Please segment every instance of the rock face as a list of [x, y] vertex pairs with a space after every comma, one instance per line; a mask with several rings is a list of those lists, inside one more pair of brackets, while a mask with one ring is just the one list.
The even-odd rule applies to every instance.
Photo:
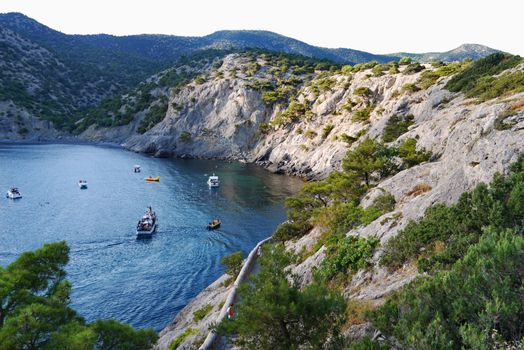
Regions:
[[[275, 79], [264, 66], [264, 61], [260, 58], [256, 63], [262, 67], [255, 75], [241, 73], [251, 62], [240, 54], [226, 56], [219, 70], [207, 72], [207, 80], [202, 83], [193, 82], [174, 95], [164, 92], [170, 97], [165, 118], [142, 136], [135, 131], [143, 115], [138, 115], [130, 125], [116, 128], [91, 128], [81, 135], [82, 138], [123, 142], [124, 146], [134, 151], [154, 154], [158, 156], [177, 156], [203, 158], [222, 158], [258, 163], [276, 172], [298, 175], [308, 178], [322, 178], [339, 167], [348, 147], [343, 137], [366, 133], [372, 137], [379, 137], [391, 115], [404, 115], [413, 114], [415, 123], [409, 132], [400, 138], [417, 137], [419, 147], [429, 150], [442, 162], [451, 153], [456, 165], [477, 164], [463, 170], [477, 176], [473, 181], [490, 179], [492, 166], [482, 157], [498, 157], [501, 152], [504, 159], [514, 156], [494, 144], [499, 138], [507, 140], [505, 133], [493, 129], [495, 117], [506, 108], [507, 103], [501, 100], [475, 104], [444, 89], [445, 78], [429, 89], [411, 93], [402, 91], [403, 87], [416, 82], [421, 73], [406, 75], [401, 73], [371, 76], [369, 69], [359, 72], [350, 77], [341, 73], [326, 77], [316, 74], [299, 87], [296, 92], [296, 102], [309, 106], [309, 110], [293, 122], [278, 122], [293, 107], [268, 104], [262, 100], [263, 92], [253, 88], [254, 84]], [[352, 122], [355, 112], [370, 105], [374, 105], [367, 122]], [[319, 92], [315, 84], [329, 79], [329, 87]], [[368, 96], [357, 96], [353, 93], [360, 88], [369, 88]], [[436, 161], [427, 167], [439, 168]], [[494, 154], [488, 154], [492, 145]], [[519, 123], [512, 130], [519, 130]], [[235, 70], [235, 77], [230, 77]]]
[[[388, 119], [395, 115], [413, 115], [413, 125], [393, 143], [398, 143], [407, 138], [417, 139], [417, 146], [433, 153], [430, 161], [402, 171], [380, 183], [365, 196], [363, 206], [369, 206], [376, 197], [385, 191], [393, 195], [397, 203], [394, 211], [383, 215], [368, 226], [350, 231], [347, 235], [376, 236], [384, 243], [392, 237], [411, 220], [420, 218], [428, 207], [436, 203], [453, 203], [464, 192], [483, 182], [489, 182], [495, 173], [507, 173], [510, 165], [524, 150], [524, 93], [517, 94], [480, 103], [466, 99], [462, 94], [449, 92], [443, 88], [449, 78], [442, 78], [430, 88], [413, 92], [402, 92], [406, 85], [417, 81], [419, 74], [371, 76], [367, 70], [353, 75], [350, 81], [345, 75], [334, 75], [333, 88], [316, 95], [310, 86], [302, 86], [297, 96], [297, 102], [309, 101], [312, 112], [310, 116], [289, 124], [273, 126], [268, 134], [259, 134], [255, 125], [276, 120], [282, 110], [272, 108], [260, 102], [258, 92], [250, 90], [242, 78], [221, 82], [205, 83], [175, 97], [174, 101], [178, 104], [184, 99], [194, 97], [195, 104], [182, 111], [169, 110], [167, 118], [145, 135], [130, 139], [126, 145], [137, 151], [151, 150], [201, 157], [223, 157], [258, 162], [275, 171], [320, 178], [339, 167], [347, 148], [341, 140], [343, 133], [354, 137], [362, 130], [372, 138], [381, 138]], [[380, 248], [375, 255], [373, 268], [357, 272], [343, 294], [349, 299], [362, 300], [372, 305], [380, 305], [388, 294], [413, 280], [419, 274], [414, 266], [407, 265], [392, 274], [378, 266]], [[326, 249], [321, 248], [298, 265], [291, 267], [291, 271], [301, 277], [301, 284], [306, 285], [312, 281], [312, 270], [321, 263]], [[322, 234], [319, 228], [314, 228], [309, 234], [294, 242], [286, 242], [287, 249], [297, 252], [309, 251]], [[354, 111], [364, 107], [367, 99], [372, 99], [375, 106], [366, 124], [352, 121]], [[496, 127], [497, 119], [510, 105], [519, 106], [510, 118], [513, 125], [504, 128]], [[184, 144], [177, 139], [183, 130], [199, 135], [204, 127], [215, 131], [211, 136], [196, 136]], [[348, 329], [348, 338], [375, 333], [368, 323]], [[366, 87], [371, 91], [368, 97], [356, 97], [355, 93], [359, 87]], [[323, 138], [322, 129], [327, 125], [333, 125], [328, 136]], [[353, 112], [344, 109], [350, 99], [353, 103]], [[218, 153], [207, 150], [217, 144]], [[317, 130], [314, 136], [306, 130]], [[516, 69], [524, 70], [522, 64]], [[227, 101], [217, 100], [226, 97]]]

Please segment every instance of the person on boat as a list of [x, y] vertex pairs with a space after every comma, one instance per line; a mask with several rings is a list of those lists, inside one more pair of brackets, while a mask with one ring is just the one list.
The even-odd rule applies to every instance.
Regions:
[[232, 320], [235, 314], [234, 311], [234, 304], [232, 304], [228, 307], [227, 312], [227, 316], [229, 320]]

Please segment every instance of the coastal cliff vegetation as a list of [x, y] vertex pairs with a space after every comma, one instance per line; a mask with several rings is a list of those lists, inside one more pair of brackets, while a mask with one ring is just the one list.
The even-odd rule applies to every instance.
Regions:
[[30, 349], [39, 350], [43, 349], [64, 350], [68, 349], [105, 350], [113, 349], [128, 350], [150, 349], [155, 343], [158, 337], [155, 331], [149, 329], [135, 330], [131, 326], [112, 320], [99, 320], [88, 323], [70, 306], [71, 283], [66, 279], [65, 267], [69, 259], [69, 248], [64, 241], [45, 245], [33, 252], [25, 252], [15, 261], [5, 268], [0, 267], [0, 349], [5, 350]]

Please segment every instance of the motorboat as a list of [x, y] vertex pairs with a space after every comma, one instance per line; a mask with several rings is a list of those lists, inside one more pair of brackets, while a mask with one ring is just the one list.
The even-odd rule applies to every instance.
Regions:
[[79, 188], [82, 189], [87, 189], [88, 185], [86, 180], [79, 180], [78, 183]]
[[217, 177], [213, 172], [213, 175], [209, 176], [207, 183], [210, 188], [215, 188], [219, 187], [220, 183], [218, 175]]
[[219, 228], [221, 224], [221, 221], [218, 219], [213, 219], [209, 224], [208, 222], [207, 229], [210, 230], [214, 230]]
[[146, 177], [145, 180], [151, 182], [159, 182], [160, 180], [160, 176], [154, 177], [148, 176], [150, 177]]
[[136, 231], [137, 239], [142, 238], [151, 238], [156, 228], [157, 224], [157, 220], [156, 213], [149, 206], [146, 212], [140, 219], [137, 224]]
[[21, 194], [18, 189], [19, 188], [13, 187], [11, 189], [7, 191], [6, 197], [12, 199], [18, 199], [22, 198]]
[[140, 165], [134, 165], [133, 168], [133, 172], [135, 173], [139, 173], [141, 172], [141, 168]]

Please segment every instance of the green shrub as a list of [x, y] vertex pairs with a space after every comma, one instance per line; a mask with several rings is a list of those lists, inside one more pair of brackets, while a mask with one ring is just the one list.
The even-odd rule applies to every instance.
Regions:
[[356, 140], [357, 142], [357, 138], [349, 135], [345, 133], [342, 133], [339, 137], [342, 141], [347, 143], [348, 145], [348, 147], [352, 145]]
[[417, 81], [417, 85], [419, 85], [422, 89], [426, 89], [435, 84], [437, 80], [441, 77], [448, 76], [456, 73], [462, 70], [471, 63], [464, 61], [462, 62], [455, 62], [444, 65], [440, 64], [436, 70], [432, 71], [429, 70], [422, 73]]
[[261, 122], [258, 127], [259, 132], [263, 134], [267, 134], [270, 130], [270, 127], [268, 123], [265, 123]]
[[402, 73], [406, 75], [417, 73], [425, 69], [424, 66], [417, 62], [413, 62], [415, 63], [408, 64]]
[[412, 63], [412, 58], [407, 56], [403, 56], [405, 57], [400, 58], [399, 63], [399, 65], [408, 65]]
[[380, 211], [381, 214], [387, 213], [393, 211], [395, 207], [396, 203], [395, 197], [391, 194], [386, 192], [375, 199], [372, 206]]
[[326, 256], [317, 271], [317, 277], [322, 281], [329, 281], [339, 274], [347, 276], [348, 272], [353, 273], [359, 270], [371, 266], [369, 261], [372, 257], [373, 253], [379, 242], [379, 240], [375, 238], [366, 239], [361, 237], [338, 235], [333, 235], [328, 241], [326, 248]]
[[404, 160], [408, 167], [412, 167], [421, 163], [429, 160], [431, 156], [431, 153], [424, 150], [417, 151], [416, 147], [417, 141], [413, 138], [408, 138], [401, 143], [399, 147], [399, 153], [400, 157]]
[[383, 75], [384, 74], [383, 72], [388, 70], [390, 69], [390, 65], [386, 64], [379, 64], [372, 68], [372, 70], [373, 76], [378, 77]]
[[241, 251], [237, 251], [221, 258], [221, 264], [225, 266], [226, 268], [226, 273], [233, 277], [236, 277], [239, 273], [242, 267], [243, 261], [243, 252]]
[[384, 142], [390, 142], [395, 141], [399, 137], [408, 131], [409, 127], [414, 124], [414, 116], [411, 114], [404, 116], [395, 115], [391, 116], [387, 122], [383, 133], [382, 138]]
[[391, 158], [396, 155], [395, 149], [389, 149], [382, 144], [370, 138], [365, 138], [353, 151], [349, 151], [343, 160], [342, 164], [345, 171], [360, 179], [368, 187], [383, 178], [391, 175], [396, 172], [396, 168]]
[[262, 101], [265, 103], [270, 105], [276, 103], [278, 100], [278, 94], [274, 91], [267, 91], [262, 94]]
[[169, 350], [174, 350], [178, 348], [186, 339], [187, 338], [194, 335], [198, 333], [198, 329], [192, 328], [186, 328], [183, 333], [182, 333], [175, 338], [169, 345]]
[[312, 139], [316, 137], [317, 135], [317, 134], [314, 130], [308, 129], [310, 130], [307, 130], [304, 134], [305, 137], [309, 139]]
[[401, 87], [401, 91], [404, 92], [413, 93], [419, 91], [420, 89], [416, 84], [412, 83], [406, 83]]
[[341, 108], [344, 110], [349, 111], [353, 110], [352, 109], [357, 103], [355, 102], [350, 99], [348, 99], [342, 106]]
[[273, 235], [273, 240], [281, 242], [292, 239], [301, 237], [305, 234], [311, 229], [311, 225], [306, 222], [302, 221], [288, 222], [283, 223], [278, 226]]
[[308, 105], [305, 103], [300, 103], [296, 101], [292, 101], [289, 105], [287, 109], [280, 113], [272, 122], [273, 125], [284, 125], [298, 120], [301, 118], [305, 117], [308, 110]]
[[353, 94], [359, 96], [371, 97], [373, 95], [373, 91], [367, 87], [364, 86], [356, 88], [353, 92]]
[[190, 141], [191, 139], [191, 133], [187, 132], [188, 131], [184, 131], [180, 134], [179, 139], [180, 141], [185, 143]]
[[206, 82], [205, 76], [201, 75], [199, 76], [195, 79], [195, 83], [198, 85], [200, 85]]
[[198, 322], [204, 318], [213, 308], [214, 307], [210, 304], [205, 304], [199, 309], [194, 312], [193, 313], [193, 318], [195, 322]]
[[348, 76], [351, 76], [352, 70], [353, 70], [351, 65], [343, 65], [341, 69], [341, 73]]
[[352, 117], [352, 121], [356, 123], [359, 122], [365, 123], [369, 123], [369, 121], [370, 115], [374, 108], [374, 106], [370, 106], [361, 109], [354, 112]]
[[326, 125], [325, 125], [322, 131], [322, 138], [324, 139], [328, 138], [327, 137], [331, 132], [334, 128], [334, 125], [332, 124], [328, 124]]

